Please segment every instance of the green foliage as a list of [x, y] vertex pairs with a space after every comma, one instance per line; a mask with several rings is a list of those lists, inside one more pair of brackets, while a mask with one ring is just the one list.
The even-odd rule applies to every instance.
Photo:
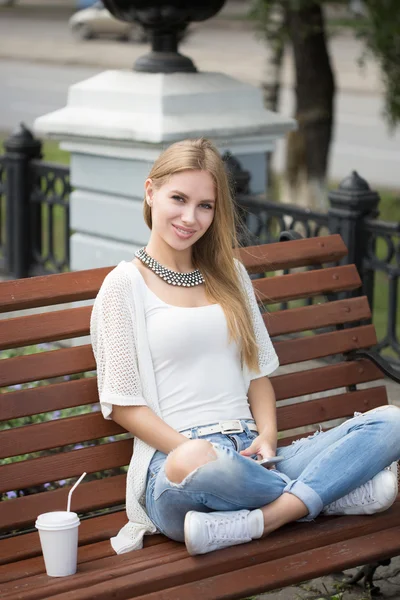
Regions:
[[400, 2], [396, 0], [365, 0], [369, 16], [363, 21], [363, 25], [359, 30], [359, 36], [365, 41], [367, 50], [375, 57], [380, 66], [385, 89], [385, 115], [390, 126], [395, 127], [400, 121]]
[[[400, 121], [400, 0], [364, 0], [367, 10], [367, 17], [355, 19], [350, 14], [348, 18], [340, 19], [343, 26], [352, 28], [354, 32], [365, 43], [365, 51], [360, 59], [361, 63], [369, 55], [374, 57], [379, 65], [385, 91], [385, 117], [390, 127], [396, 127]], [[253, 0], [252, 8], [250, 14], [256, 23], [258, 31], [266, 40], [268, 44], [283, 43], [288, 39], [286, 28], [282, 26], [276, 16], [280, 11], [293, 11], [302, 9], [313, 3], [325, 5], [346, 4], [345, 2], [330, 2], [326, 0]], [[336, 31], [340, 24], [336, 19], [335, 26]]]

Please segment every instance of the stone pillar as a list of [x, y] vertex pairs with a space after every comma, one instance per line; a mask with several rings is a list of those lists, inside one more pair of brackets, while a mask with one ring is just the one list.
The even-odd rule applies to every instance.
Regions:
[[149, 73], [122, 71], [107, 71], [70, 87], [67, 107], [37, 119], [34, 126], [36, 134], [60, 140], [63, 148], [71, 152], [71, 184], [74, 189], [71, 198], [71, 269], [76, 270], [117, 264], [122, 259], [131, 260], [135, 250], [147, 243], [150, 233], [142, 218], [143, 185], [152, 164], [162, 150], [175, 141], [202, 136], [210, 138], [222, 153], [229, 151], [239, 159], [243, 168], [250, 172], [252, 193], [263, 193], [266, 188], [266, 174], [265, 153], [272, 150], [276, 139], [295, 127], [295, 122], [264, 109], [261, 90], [220, 73]]

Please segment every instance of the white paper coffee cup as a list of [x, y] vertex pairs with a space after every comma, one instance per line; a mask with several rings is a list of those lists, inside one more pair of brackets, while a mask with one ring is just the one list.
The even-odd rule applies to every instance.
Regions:
[[55, 511], [44, 513], [38, 516], [35, 525], [39, 532], [40, 539], [46, 570], [48, 576], [57, 577], [67, 576], [76, 573], [77, 567], [78, 533], [78, 529], [80, 522], [78, 516], [75, 512], [61, 511]]

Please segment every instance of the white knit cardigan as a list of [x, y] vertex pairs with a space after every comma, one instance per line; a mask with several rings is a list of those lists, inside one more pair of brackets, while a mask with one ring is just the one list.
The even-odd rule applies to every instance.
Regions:
[[[155, 378], [147, 335], [144, 305], [145, 284], [136, 266], [130, 262], [123, 261], [107, 275], [95, 300], [91, 317], [91, 340], [97, 366], [98, 388], [102, 412], [105, 419], [111, 419], [112, 405], [145, 405], [161, 417]], [[142, 548], [144, 535], [157, 533], [157, 529], [147, 514], [145, 508], [145, 494], [147, 471], [155, 449], [138, 438], [134, 438], [133, 443], [134, 450], [127, 473], [126, 486], [126, 513], [129, 521], [111, 541], [113, 549], [119, 554]], [[235, 259], [249, 301], [256, 338], [258, 344], [260, 373], [250, 373], [245, 364], [243, 373], [247, 390], [251, 379], [271, 374], [278, 366], [279, 362], [264, 324], [255, 296], [251, 280], [244, 266], [239, 260]]]

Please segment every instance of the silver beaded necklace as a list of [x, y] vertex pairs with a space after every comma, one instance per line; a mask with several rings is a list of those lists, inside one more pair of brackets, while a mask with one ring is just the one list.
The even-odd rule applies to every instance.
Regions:
[[135, 252], [135, 256], [151, 269], [155, 273], [165, 281], [172, 285], [191, 287], [205, 283], [204, 279], [199, 269], [193, 271], [188, 273], [183, 273], [177, 272], [163, 266], [154, 259], [146, 252], [146, 248], [143, 247]]

